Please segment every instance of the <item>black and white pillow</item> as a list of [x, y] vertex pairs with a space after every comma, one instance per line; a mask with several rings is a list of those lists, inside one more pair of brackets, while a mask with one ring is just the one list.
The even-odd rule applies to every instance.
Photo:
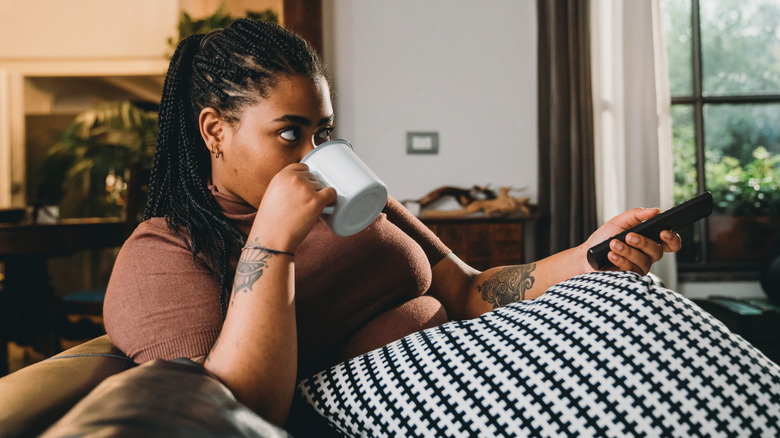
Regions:
[[780, 436], [780, 367], [687, 299], [637, 274], [621, 272], [584, 274], [555, 286], [540, 298], [507, 306], [472, 320], [452, 323], [410, 335], [386, 346], [316, 374], [300, 383], [299, 394], [336, 429], [348, 436], [395, 437], [556, 436]]

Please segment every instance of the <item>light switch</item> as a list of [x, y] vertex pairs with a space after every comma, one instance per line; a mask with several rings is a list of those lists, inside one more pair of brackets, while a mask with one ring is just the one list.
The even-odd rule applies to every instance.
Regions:
[[438, 132], [407, 132], [407, 154], [438, 154], [439, 143]]

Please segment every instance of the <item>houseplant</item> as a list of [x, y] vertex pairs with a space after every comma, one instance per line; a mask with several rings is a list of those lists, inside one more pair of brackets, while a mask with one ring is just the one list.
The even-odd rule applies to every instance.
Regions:
[[[131, 171], [137, 171], [141, 176], [151, 170], [158, 128], [156, 111], [145, 110], [128, 101], [112, 101], [97, 106], [78, 115], [64, 132], [59, 142], [51, 147], [38, 167], [34, 177], [36, 192], [36, 205], [59, 205], [61, 217], [101, 217], [122, 216], [125, 209], [126, 190]], [[143, 195], [138, 202], [144, 203]]]
[[715, 203], [713, 215], [709, 218], [709, 239], [712, 243], [710, 253], [712, 260], [762, 260], [777, 242], [780, 237], [780, 155], [770, 153], [766, 148], [759, 146], [752, 153], [753, 160], [743, 165], [738, 159], [726, 156], [716, 160], [712, 159], [708, 160], [706, 171], [707, 189], [712, 192]]
[[[227, 13], [225, 2], [222, 2], [216, 11], [212, 14], [203, 18], [195, 19], [186, 12], [182, 12], [178, 25], [178, 39], [169, 38], [168, 43], [174, 50], [179, 42], [189, 36], [197, 34], [204, 34], [216, 29], [228, 27], [236, 18]], [[278, 15], [271, 9], [267, 9], [263, 11], [245, 11], [244, 17], [275, 24], [278, 24]]]

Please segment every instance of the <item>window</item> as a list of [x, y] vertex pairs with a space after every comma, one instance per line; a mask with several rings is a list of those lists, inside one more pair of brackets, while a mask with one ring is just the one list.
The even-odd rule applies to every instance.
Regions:
[[709, 218], [681, 231], [684, 242], [683, 250], [677, 255], [681, 278], [694, 279], [718, 278], [757, 279], [761, 263], [770, 255], [780, 252], [780, 101], [780, 0], [662, 0], [663, 24], [670, 80], [675, 184], [675, 202], [679, 203], [707, 189], [713, 193], [716, 209]]

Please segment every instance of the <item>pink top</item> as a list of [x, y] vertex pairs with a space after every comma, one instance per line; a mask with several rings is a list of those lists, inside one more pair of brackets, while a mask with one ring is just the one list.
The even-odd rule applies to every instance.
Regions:
[[[295, 280], [299, 354], [299, 368], [304, 372], [315, 371], [344, 359], [341, 354], [360, 352], [364, 344], [374, 348], [387, 341], [421, 329], [446, 322], [446, 314], [435, 300], [425, 297], [426, 306], [408, 305], [428, 290], [431, 282], [431, 268], [449, 252], [448, 248], [423, 224], [391, 197], [383, 213], [364, 231], [349, 237], [338, 237], [319, 221], [295, 252]], [[140, 224], [121, 249], [112, 272], [104, 304], [104, 323], [110, 338], [122, 351], [139, 364], [157, 358], [197, 357], [208, 354], [221, 329], [223, 321], [218, 298], [220, 287], [218, 281], [200, 261], [195, 261], [185, 245], [168, 227], [163, 218], [153, 218]], [[248, 235], [257, 210], [237, 198], [211, 190], [226, 217]], [[361, 343], [361, 347], [349, 346], [350, 342]]]

